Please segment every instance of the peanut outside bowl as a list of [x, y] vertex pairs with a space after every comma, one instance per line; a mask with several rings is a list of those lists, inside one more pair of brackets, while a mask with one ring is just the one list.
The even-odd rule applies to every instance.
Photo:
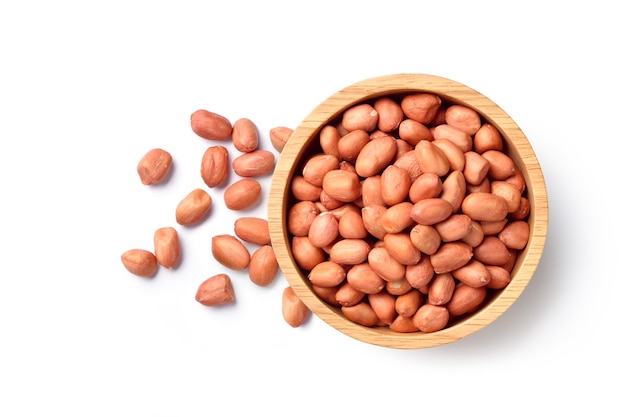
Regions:
[[[400, 349], [413, 349], [433, 347], [456, 341], [474, 333], [487, 326], [503, 314], [520, 296], [533, 276], [542, 255], [548, 228], [548, 207], [546, 187], [539, 163], [528, 140], [514, 121], [496, 104], [478, 92], [458, 82], [437, 76], [421, 74], [397, 74], [363, 80], [338, 91], [316, 107], [297, 127], [282, 151], [275, 168], [269, 196], [268, 215], [272, 243], [281, 269], [289, 285], [312, 312], [335, 329], [354, 339], [378, 346]], [[290, 246], [291, 239], [286, 223], [288, 210], [294, 201], [290, 188], [292, 178], [305, 159], [321, 149], [319, 145], [319, 133], [324, 125], [337, 123], [342, 112], [356, 104], [369, 101], [381, 96], [406, 94], [417, 92], [429, 92], [439, 95], [445, 104], [461, 104], [476, 110], [485, 120], [499, 129], [504, 141], [504, 151], [513, 159], [526, 180], [526, 196], [530, 202], [531, 212], [528, 220], [530, 227], [530, 238], [524, 250], [519, 252], [508, 286], [488, 298], [479, 310], [439, 331], [434, 332], [397, 333], [386, 327], [366, 327], [348, 320], [339, 309], [324, 302], [313, 292], [305, 271], [301, 270], [294, 260]]]

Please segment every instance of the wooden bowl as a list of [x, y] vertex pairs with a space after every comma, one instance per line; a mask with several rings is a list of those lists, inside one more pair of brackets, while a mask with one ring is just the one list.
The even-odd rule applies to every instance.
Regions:
[[[532, 278], [543, 252], [548, 226], [548, 207], [546, 187], [539, 163], [528, 140], [515, 122], [496, 104], [478, 92], [458, 82], [437, 76], [421, 74], [396, 74], [364, 80], [342, 89], [318, 105], [297, 127], [283, 149], [275, 167], [269, 196], [268, 213], [271, 238], [280, 267], [290, 286], [312, 312], [332, 327], [350, 337], [370, 344], [397, 349], [412, 349], [433, 347], [453, 342], [474, 333], [490, 324], [505, 312], [520, 296]], [[289, 208], [294, 202], [290, 187], [294, 173], [312, 153], [320, 151], [319, 134], [322, 127], [330, 123], [336, 124], [343, 111], [356, 104], [369, 101], [381, 96], [400, 95], [417, 92], [429, 92], [439, 95], [444, 103], [464, 105], [477, 111], [485, 121], [497, 127], [502, 135], [504, 142], [504, 151], [512, 158], [523, 175], [526, 182], [525, 195], [530, 202], [531, 210], [528, 220], [531, 232], [527, 245], [518, 254], [516, 263], [511, 272], [511, 281], [506, 287], [488, 299], [479, 310], [441, 330], [429, 333], [421, 332], [403, 333], [395, 332], [386, 327], [367, 327], [348, 320], [339, 309], [324, 302], [313, 292], [306, 274], [296, 264], [290, 247], [291, 237], [288, 232], [286, 220]]]

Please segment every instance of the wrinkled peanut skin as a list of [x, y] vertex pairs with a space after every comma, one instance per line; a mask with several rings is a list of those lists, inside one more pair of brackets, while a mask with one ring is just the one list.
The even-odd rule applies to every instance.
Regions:
[[215, 306], [233, 303], [235, 300], [235, 294], [230, 277], [226, 274], [221, 273], [208, 278], [199, 285], [195, 297], [196, 301], [205, 306]]
[[223, 141], [229, 139], [231, 136], [233, 129], [232, 123], [225, 117], [219, 114], [202, 109], [192, 112], [190, 119], [192, 131], [202, 138], [209, 140], [214, 140]]

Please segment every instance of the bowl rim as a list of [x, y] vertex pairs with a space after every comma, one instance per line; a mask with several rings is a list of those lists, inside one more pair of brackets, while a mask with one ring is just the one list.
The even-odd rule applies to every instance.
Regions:
[[[336, 92], [316, 106], [295, 129], [279, 155], [271, 181], [268, 204], [268, 220], [272, 245], [282, 272], [288, 283], [312, 313], [340, 332], [355, 339], [378, 346], [401, 349], [415, 349], [433, 347], [456, 341], [472, 334], [489, 325], [503, 314], [519, 297], [530, 281], [540, 261], [547, 236], [548, 216], [547, 190], [540, 165], [528, 139], [513, 119], [493, 101], [477, 91], [457, 81], [431, 74], [404, 73], [380, 76], [359, 81]], [[324, 125], [333, 120], [352, 105], [388, 95], [427, 92], [439, 95], [445, 102], [462, 104], [474, 109], [487, 121], [499, 129], [510, 155], [523, 173], [527, 184], [526, 191], [532, 209], [528, 221], [531, 226], [531, 234], [525, 249], [519, 252], [516, 265], [511, 273], [511, 283], [476, 312], [450, 326], [433, 333], [416, 332], [408, 333], [395, 332], [385, 327], [366, 327], [350, 321], [342, 315], [338, 309], [327, 304], [314, 294], [307, 283], [308, 279], [302, 275], [293, 258], [288, 242], [289, 237], [286, 226], [287, 203], [290, 190], [289, 185], [298, 161]]]

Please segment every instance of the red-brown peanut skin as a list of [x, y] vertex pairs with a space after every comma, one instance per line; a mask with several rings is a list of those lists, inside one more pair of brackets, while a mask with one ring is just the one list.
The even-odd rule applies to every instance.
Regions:
[[426, 255], [423, 255], [418, 263], [414, 265], [410, 265], [406, 267], [406, 271], [405, 278], [410, 284], [413, 288], [421, 288], [429, 284], [435, 275], [434, 269], [430, 260], [430, 256]]
[[221, 264], [233, 270], [244, 270], [249, 266], [250, 260], [250, 253], [246, 247], [237, 237], [227, 234], [213, 236], [212, 241], [211, 249], [213, 257]]
[[451, 171], [441, 185], [441, 194], [438, 196], [448, 202], [452, 205], [452, 211], [455, 213], [461, 209], [461, 204], [463, 204], [463, 200], [467, 191], [467, 184], [461, 171]]
[[324, 154], [332, 155], [339, 159], [340, 157], [338, 147], [338, 143], [341, 137], [339, 130], [335, 126], [329, 125], [325, 125], [320, 132], [319, 139], [322, 150]]
[[232, 123], [225, 117], [216, 113], [201, 109], [200, 109], [192, 113], [190, 119], [192, 131], [202, 138], [210, 140], [217, 140], [221, 141], [229, 139], [231, 136], [233, 128]]
[[477, 185], [482, 183], [487, 177], [489, 170], [489, 163], [486, 159], [476, 152], [472, 151], [468, 151], [464, 153], [465, 159], [465, 166], [462, 172], [467, 182], [472, 185]]
[[272, 145], [278, 152], [282, 152], [283, 149], [288, 140], [292, 135], [294, 130], [288, 127], [282, 126], [276, 126], [278, 127], [271, 128], [269, 132], [270, 140]]
[[416, 223], [424, 225], [433, 225], [442, 221], [449, 217], [453, 211], [453, 207], [448, 201], [441, 198], [426, 198], [419, 201], [413, 205], [410, 216]]
[[275, 161], [275, 157], [273, 153], [267, 150], [257, 149], [244, 153], [233, 160], [232, 165], [233, 171], [238, 175], [242, 177], [257, 177], [267, 175], [273, 172]]
[[439, 197], [443, 189], [443, 184], [441, 178], [437, 175], [433, 173], [422, 173], [411, 183], [408, 194], [410, 202], [415, 203], [421, 200], [429, 198], [434, 198]]
[[404, 114], [400, 105], [394, 100], [388, 97], [382, 97], [374, 100], [373, 108], [378, 112], [378, 121], [377, 128], [383, 132], [390, 132], [396, 130], [404, 118]]
[[288, 231], [294, 236], [307, 236], [311, 224], [316, 217], [320, 212], [320, 211], [313, 201], [298, 201], [288, 210], [287, 217], [287, 223]]
[[429, 304], [425, 304], [418, 309], [418, 310], [412, 318], [414, 325], [421, 331], [425, 333], [429, 333], [441, 330], [448, 324], [450, 316], [447, 308], [443, 306], [437, 306]]
[[474, 259], [475, 259], [487, 265], [494, 265], [501, 266], [507, 263], [511, 259], [511, 254], [505, 244], [496, 236], [491, 235], [489, 236], [485, 236], [482, 242], [477, 246], [473, 248]]
[[480, 287], [488, 285], [491, 279], [489, 271], [483, 263], [475, 259], [472, 259], [465, 265], [460, 268], [453, 271], [452, 272], [453, 277], [465, 284], [472, 287]]
[[233, 123], [232, 131], [231, 135], [233, 144], [236, 149], [243, 153], [251, 152], [257, 149], [259, 145], [259, 133], [256, 125], [249, 118], [240, 118]]
[[179, 203], [176, 208], [175, 213], [176, 222], [181, 225], [191, 225], [200, 222], [208, 213], [212, 206], [212, 198], [206, 191], [200, 188], [197, 188], [188, 193]]
[[360, 264], [354, 265], [349, 269], [346, 275], [347, 282], [354, 288], [366, 294], [374, 294], [380, 292], [385, 287], [386, 281], [381, 276], [376, 273], [369, 263], [365, 262]]
[[442, 124], [433, 128], [433, 134], [434, 140], [440, 140], [444, 139], [448, 140], [456, 145], [461, 151], [466, 152], [472, 150], [472, 137], [465, 132], [455, 127], [451, 126], [447, 124]]
[[223, 195], [223, 199], [228, 209], [237, 211], [239, 210], [243, 210], [250, 207], [260, 199], [262, 190], [261, 184], [257, 180], [250, 178], [242, 178], [228, 186], [224, 191]]
[[326, 253], [320, 248], [316, 247], [312, 244], [307, 236], [293, 236], [291, 246], [292, 254], [297, 265], [305, 271], [309, 271], [313, 269], [313, 267], [326, 259]]
[[414, 222], [411, 217], [411, 213], [414, 205], [410, 202], [404, 201], [387, 208], [382, 214], [380, 218], [380, 224], [386, 233], [398, 233], [411, 226]]
[[454, 214], [441, 222], [434, 225], [443, 242], [450, 242], [460, 240], [470, 232], [472, 219], [468, 216], [464, 214]]
[[410, 231], [409, 236], [413, 245], [423, 253], [429, 255], [435, 254], [441, 243], [441, 237], [434, 226], [428, 225], [416, 224]]
[[440, 138], [432, 141], [433, 144], [441, 150], [449, 161], [451, 171], [463, 171], [465, 166], [465, 155], [461, 148], [454, 143], [450, 140], [445, 138]]
[[235, 235], [244, 241], [261, 246], [270, 244], [271, 240], [269, 232], [269, 225], [268, 220], [258, 217], [238, 217], [234, 223], [234, 231]]
[[487, 288], [492, 289], [503, 289], [509, 284], [511, 280], [511, 276], [509, 271], [503, 267], [491, 265], [486, 265], [487, 270], [488, 270], [491, 277], [490, 281], [487, 285]]
[[439, 274], [443, 273], [450, 272], [463, 266], [469, 262], [473, 255], [472, 249], [468, 244], [458, 241], [454, 242], [443, 243], [438, 250], [434, 254], [430, 256], [430, 261], [435, 272]]
[[323, 179], [322, 188], [330, 197], [342, 202], [352, 202], [358, 199], [361, 195], [361, 188], [360, 179], [355, 172], [338, 169], [329, 171], [325, 174]]
[[450, 301], [447, 305], [448, 310], [451, 315], [457, 317], [475, 310], [482, 304], [485, 299], [487, 294], [487, 290], [485, 286], [474, 288], [461, 283], [457, 285]]
[[249, 266], [249, 277], [252, 282], [258, 286], [265, 287], [271, 284], [274, 280], [278, 272], [279, 267], [273, 247], [270, 245], [263, 245], [254, 250], [251, 256]]
[[335, 287], [342, 283], [346, 277], [346, 269], [341, 265], [332, 261], [324, 261], [314, 266], [308, 274], [308, 278], [312, 285], [320, 287]]
[[382, 136], [370, 140], [361, 150], [355, 162], [355, 169], [357, 174], [361, 177], [366, 178], [381, 173], [384, 168], [392, 162], [397, 152], [397, 147], [395, 139], [390, 136]]
[[398, 156], [393, 162], [394, 165], [400, 167], [408, 172], [412, 183], [423, 173], [418, 163], [414, 149], [412, 149]]
[[121, 255], [121, 260], [125, 268], [132, 274], [142, 277], [151, 277], [155, 275], [158, 269], [158, 262], [156, 256], [150, 251], [143, 249], [129, 249]]
[[358, 290], [353, 287], [346, 281], [344, 281], [337, 290], [335, 294], [335, 298], [338, 303], [342, 306], [350, 306], [355, 305], [363, 300], [366, 294]]
[[386, 282], [385, 289], [389, 294], [397, 296], [404, 294], [408, 292], [413, 288], [406, 278], [403, 278], [402, 280], [390, 282]]
[[441, 106], [442, 102], [441, 98], [437, 95], [429, 93], [415, 93], [404, 96], [400, 102], [401, 107], [404, 113], [408, 118], [419, 122], [426, 125], [432, 122], [439, 109]]
[[530, 234], [530, 227], [528, 223], [524, 221], [513, 221], [506, 224], [498, 236], [500, 240], [504, 243], [507, 248], [512, 249], [520, 250], [524, 249], [528, 242]]
[[216, 187], [224, 183], [228, 177], [229, 155], [227, 148], [220, 145], [215, 145], [207, 148], [204, 153], [201, 162], [200, 172], [203, 180], [206, 185], [211, 188]]
[[383, 239], [385, 234], [387, 233], [385, 229], [382, 225], [380, 220], [386, 211], [387, 210], [386, 206], [380, 205], [372, 205], [363, 207], [361, 211], [363, 222], [365, 227], [371, 235], [379, 239]]
[[405, 266], [393, 258], [384, 246], [378, 246], [371, 249], [368, 254], [367, 260], [374, 271], [386, 281], [397, 281], [403, 279], [405, 276]]
[[443, 305], [449, 302], [456, 286], [456, 283], [451, 273], [443, 273], [441, 274], [436, 274], [431, 281], [428, 287], [428, 303], [434, 305]]
[[370, 251], [370, 246], [364, 239], [342, 239], [333, 244], [330, 250], [329, 256], [332, 261], [345, 265], [354, 265], [362, 263], [366, 260]]
[[414, 146], [420, 141], [423, 140], [433, 141], [432, 131], [425, 125], [417, 121], [409, 119], [404, 119], [400, 124], [398, 130], [398, 134], [400, 138], [404, 140], [411, 145]]
[[455, 104], [448, 107], [445, 112], [445, 122], [449, 125], [454, 127], [462, 131], [471, 136], [475, 135], [482, 125], [482, 121], [480, 115], [474, 110], [466, 106]]
[[423, 173], [432, 173], [442, 177], [446, 175], [450, 170], [450, 164], [444, 153], [430, 141], [419, 141], [414, 150], [418, 165]]
[[330, 212], [322, 212], [315, 217], [311, 223], [308, 235], [310, 241], [314, 246], [322, 248], [330, 245], [335, 241], [339, 234], [339, 223], [336, 217]]
[[282, 311], [283, 317], [287, 324], [294, 328], [299, 327], [305, 323], [310, 314], [310, 310], [308, 308], [297, 295], [291, 287], [287, 287], [283, 290], [282, 301]]
[[341, 237], [347, 238], [365, 239], [368, 235], [367, 229], [364, 227], [363, 219], [360, 214], [360, 211], [349, 211], [342, 215], [339, 220], [338, 225], [338, 230]]
[[324, 175], [328, 172], [339, 168], [339, 158], [328, 154], [314, 154], [304, 164], [302, 171], [302, 177], [311, 185], [322, 187]]
[[519, 208], [521, 200], [521, 192], [519, 188], [514, 184], [499, 180], [500, 181], [491, 181], [491, 193], [498, 196], [502, 197], [505, 201], [507, 205], [509, 213], [516, 212]]
[[424, 299], [424, 295], [415, 288], [407, 293], [396, 297], [395, 308], [399, 316], [412, 317], [423, 303]]
[[196, 301], [205, 306], [214, 306], [232, 303], [235, 301], [235, 294], [230, 277], [226, 274], [217, 274], [203, 281], [198, 288], [195, 297]]
[[368, 327], [372, 327], [378, 323], [378, 317], [372, 308], [367, 302], [361, 302], [352, 306], [342, 306], [341, 310], [345, 317], [355, 323]]
[[467, 195], [463, 200], [461, 208], [462, 212], [474, 220], [479, 221], [500, 221], [505, 219], [508, 213], [508, 207], [505, 200], [501, 197], [487, 192], [474, 192]]
[[383, 239], [383, 242], [385, 247], [392, 258], [404, 265], [409, 265], [416, 264], [421, 259], [421, 253], [413, 244], [408, 233], [387, 233]]
[[375, 175], [364, 179], [361, 184], [361, 190], [363, 204], [364, 206], [379, 205], [385, 205], [385, 203], [382, 195], [381, 176], [379, 175]]
[[317, 186], [310, 183], [301, 175], [297, 175], [293, 177], [291, 184], [291, 191], [295, 199], [300, 202], [303, 201], [310, 201], [314, 202], [319, 200], [322, 190], [321, 186]]
[[170, 153], [163, 149], [159, 148], [154, 148], [147, 152], [140, 160], [137, 165], [137, 172], [143, 185], [148, 185], [157, 184], [164, 180], [171, 168], [173, 159]]
[[348, 131], [352, 131], [360, 129], [370, 132], [374, 130], [377, 126], [379, 117], [378, 113], [372, 105], [366, 103], [362, 103], [353, 106], [344, 111], [341, 122], [341, 126]]
[[503, 147], [503, 142], [502, 137], [500, 133], [497, 128], [490, 124], [486, 123], [481, 126], [479, 130], [475, 133], [473, 143], [475, 151], [481, 154], [488, 150], [493, 150], [502, 151]]
[[340, 138], [337, 145], [339, 153], [339, 160], [348, 161], [354, 163], [357, 157], [362, 150], [364, 146], [370, 142], [370, 136], [368, 132], [361, 129], [351, 131]]
[[389, 325], [390, 330], [397, 333], [414, 333], [420, 330], [414, 325], [413, 321], [413, 317], [404, 317], [398, 315], [394, 321]]
[[403, 201], [408, 197], [411, 184], [410, 177], [407, 171], [395, 165], [390, 165], [384, 169], [381, 175], [381, 193], [384, 203], [390, 206], [397, 204]]
[[330, 305], [337, 307], [340, 307], [341, 305], [336, 298], [336, 294], [339, 287], [323, 287], [312, 285], [311, 288], [316, 295], [321, 299]]
[[495, 150], [488, 150], [482, 153], [482, 156], [489, 161], [489, 168], [488, 175], [493, 180], [505, 180], [515, 173], [516, 167], [514, 161], [507, 155], [504, 152]]
[[388, 325], [390, 325], [397, 318], [398, 314], [395, 308], [396, 297], [386, 291], [380, 291], [373, 294], [369, 294], [367, 297], [369, 303], [380, 321]]
[[177, 230], [172, 227], [161, 227], [156, 230], [154, 234], [154, 253], [160, 265], [166, 268], [174, 268], [179, 262], [181, 254], [181, 249], [179, 237]]

